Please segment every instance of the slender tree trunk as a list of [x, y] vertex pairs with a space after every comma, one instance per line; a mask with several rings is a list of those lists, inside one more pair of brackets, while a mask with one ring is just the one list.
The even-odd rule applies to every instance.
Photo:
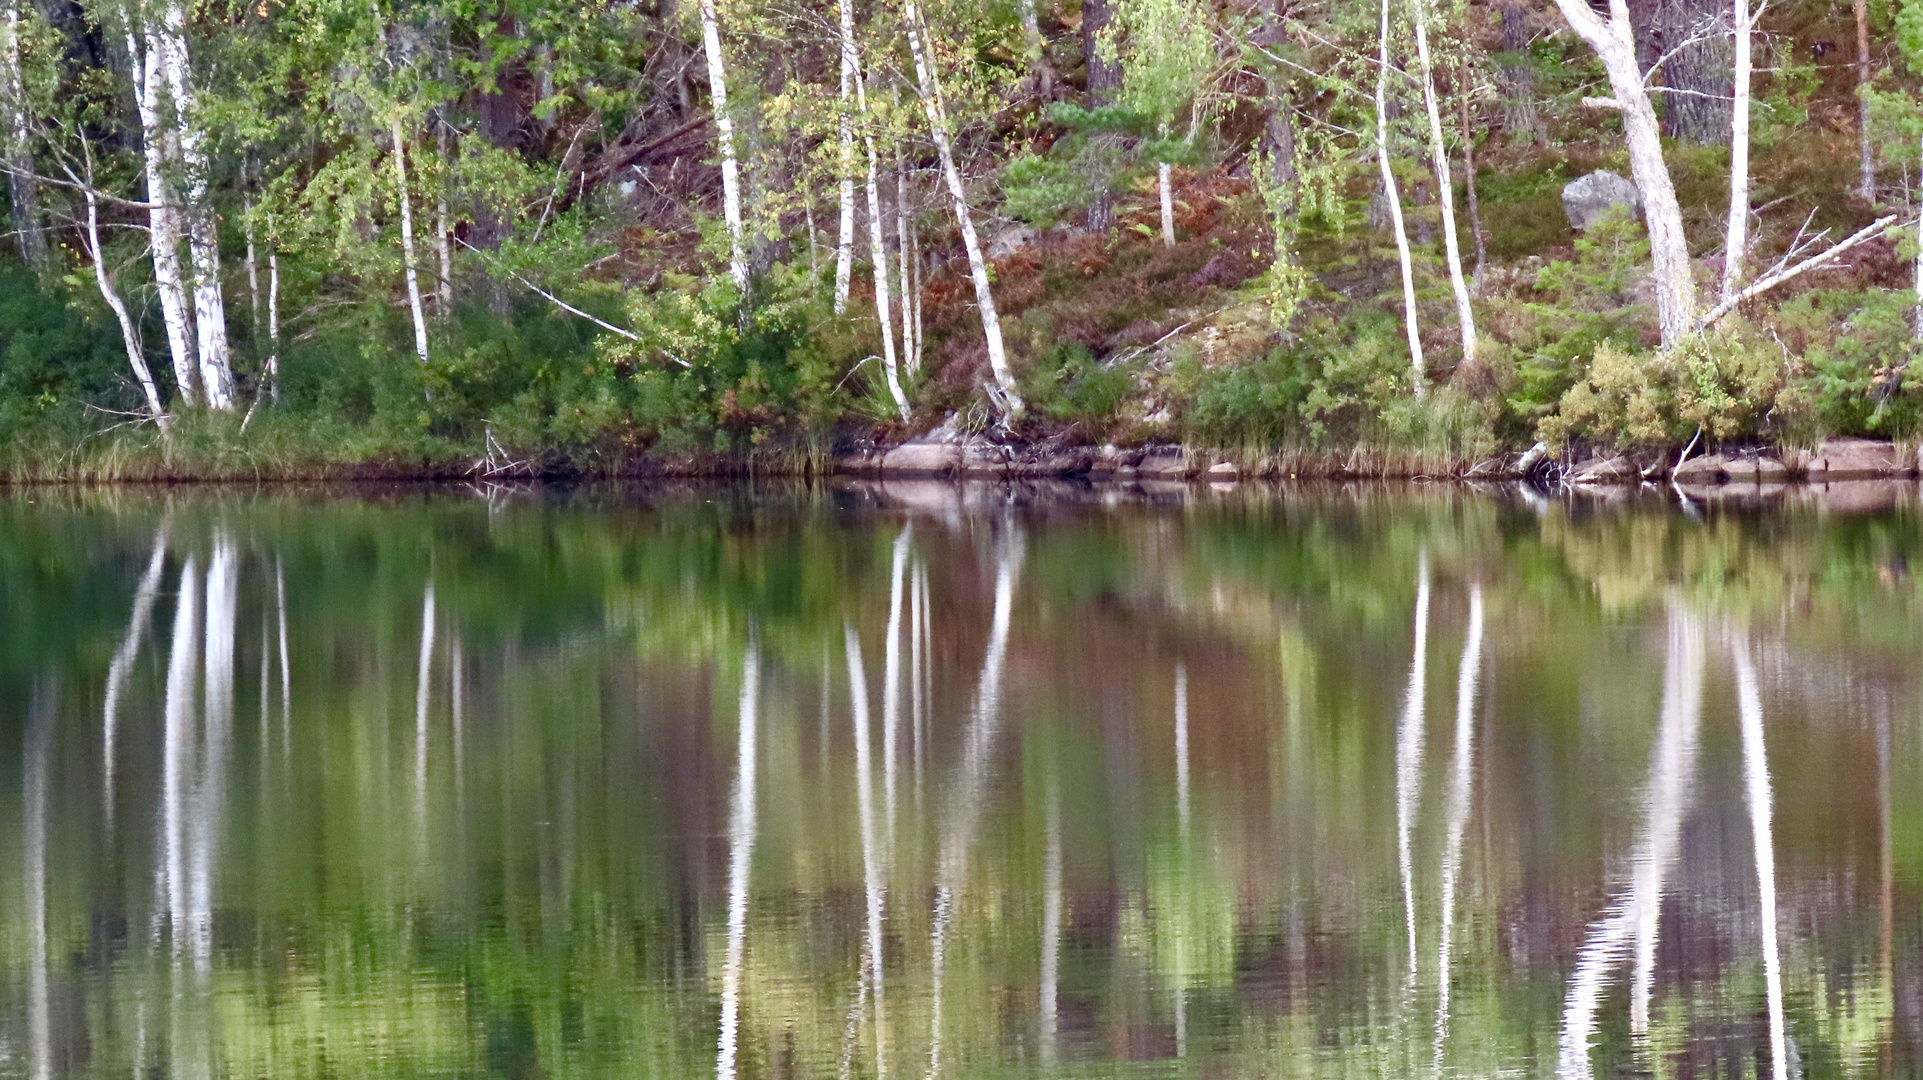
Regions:
[[424, 364], [429, 363], [429, 343], [418, 273], [411, 203], [408, 187], [404, 132], [400, 118], [397, 114], [390, 122], [400, 218], [404, 277], [408, 295], [418, 361]]
[[[883, 343], [883, 362], [885, 382], [902, 421], [906, 424], [910, 415], [910, 407], [902, 387], [888, 284], [889, 268], [884, 239], [885, 222], [880, 201], [878, 175], [879, 161], [873, 134], [863, 132], [866, 155], [866, 196], [875, 307]], [[863, 117], [867, 117], [865, 82], [857, 69], [857, 107]], [[852, 49], [852, 40], [845, 39], [844, 49]]]
[[452, 317], [453, 309], [452, 258], [452, 232], [448, 196], [448, 182], [454, 155], [453, 129], [443, 117], [438, 118], [438, 136], [442, 173], [436, 192], [436, 243], [439, 271], [435, 289], [437, 316], [444, 321]]
[[902, 360], [905, 368], [911, 375], [919, 370], [919, 347], [914, 333], [913, 312], [913, 288], [911, 279], [910, 206], [908, 180], [898, 147], [894, 158], [896, 186], [895, 217], [896, 221], [898, 281], [901, 298]]
[[1414, 31], [1429, 129], [1433, 172], [1436, 178], [1446, 261], [1456, 305], [1463, 350], [1462, 358], [1465, 362], [1475, 359], [1477, 335], [1469, 287], [1463, 272], [1455, 215], [1454, 190], [1428, 41], [1427, 25], [1429, 16], [1427, 0], [1416, 0], [1413, 15]]
[[1721, 287], [1721, 299], [1727, 301], [1734, 297], [1743, 280], [1748, 244], [1748, 216], [1750, 212], [1750, 168], [1749, 164], [1752, 16], [1748, 0], [1732, 0], [1734, 43], [1731, 131], [1730, 197], [1726, 230], [1724, 264]]
[[40, 211], [31, 150], [31, 126], [20, 52], [21, 0], [0, 0], [0, 108], [5, 110], [4, 152], [0, 164], [8, 171], [13, 224], [21, 257], [29, 266], [39, 267], [46, 263], [48, 252]]
[[855, 26], [852, 0], [838, 0], [839, 21], [840, 83], [839, 89], [837, 174], [838, 218], [833, 305], [834, 314], [842, 314], [847, 306], [851, 285], [855, 219], [853, 118], [851, 114], [859, 61], [854, 40]]
[[1390, 0], [1380, 0], [1378, 67], [1374, 101], [1376, 117], [1376, 151], [1383, 191], [1398, 252], [1404, 303], [1404, 324], [1411, 357], [1414, 393], [1420, 399], [1426, 392], [1426, 369], [1420, 337], [1411, 253], [1398, 189], [1391, 165], [1388, 144], [1388, 111], [1387, 84], [1389, 69], [1389, 20]]
[[[151, 255], [177, 392], [184, 407], [193, 408], [201, 402], [200, 381], [194, 350], [194, 336], [179, 257], [181, 239], [176, 194], [167, 179], [167, 136], [161, 124], [162, 84], [160, 46], [150, 24], [138, 35], [131, 25], [126, 34], [126, 44], [134, 77], [135, 100], [142, 125], [144, 171], [147, 193]], [[135, 12], [129, 18], [144, 17]]]
[[1866, 202], [1874, 203], [1876, 194], [1875, 166], [1870, 131], [1869, 100], [1863, 93], [1872, 84], [1867, 5], [1866, 0], [1854, 0], [1853, 5], [1857, 43], [1857, 87], [1859, 103], [1859, 167], [1858, 196]]
[[268, 312], [268, 334], [270, 347], [265, 366], [271, 400], [278, 402], [280, 398], [279, 357], [280, 347], [280, 330], [279, 307], [280, 277], [276, 247], [270, 246], [268, 252], [269, 269]]
[[1696, 291], [1678, 202], [1662, 153], [1659, 129], [1636, 55], [1634, 38], [1625, 0], [1611, 0], [1609, 19], [1600, 18], [1585, 0], [1555, 0], [1565, 20], [1602, 60], [1615, 97], [1591, 103], [1620, 110], [1635, 183], [1641, 196], [1651, 246], [1652, 266], [1663, 346], [1670, 349], [1697, 330]]
[[[724, 958], [716, 1073], [717, 1080], [736, 1080], [742, 990], [752, 858], [757, 831], [758, 674], [759, 658], [757, 645], [751, 641], [743, 663], [737, 746], [737, 775], [729, 823], [729, 864], [726, 950]], [[711, 10], [712, 0], [703, 0], [703, 7]]]
[[1543, 141], [1544, 135], [1535, 97], [1535, 70], [1526, 51], [1531, 43], [1525, 6], [1515, 0], [1505, 0], [1500, 9], [1501, 36], [1503, 56], [1498, 60], [1503, 101], [1504, 128], [1513, 144], [1519, 135], [1525, 144], [1532, 145]]
[[1478, 285], [1483, 280], [1487, 262], [1487, 249], [1486, 238], [1480, 218], [1476, 163], [1474, 153], [1475, 131], [1472, 125], [1470, 100], [1471, 90], [1470, 66], [1465, 56], [1461, 69], [1461, 76], [1459, 89], [1461, 126], [1464, 154], [1465, 188], [1470, 227], [1474, 244], [1476, 260], [1473, 278]]
[[[1918, 251], [1915, 259], [1913, 279], [1916, 301], [1913, 313], [1913, 324], [1914, 336], [1919, 342], [1923, 342], [1923, 184], [1919, 184], [1918, 195]], [[1923, 138], [1919, 138], [1919, 149], [1923, 151]]]
[[719, 20], [716, 0], [700, 0], [700, 13], [711, 94], [711, 107], [717, 134], [717, 146], [721, 160], [724, 219], [730, 240], [730, 275], [743, 299], [747, 297], [750, 280], [740, 195], [740, 167], [736, 156], [734, 120], [729, 111], [725, 63], [721, 46]]
[[208, 407], [226, 412], [235, 408], [235, 389], [226, 319], [216, 221], [208, 203], [211, 167], [197, 113], [187, 38], [186, 12], [182, 0], [172, 0], [164, 9], [161, 60], [172, 102], [180, 166], [187, 181], [181, 204], [192, 265], [194, 324], [202, 388]]
[[84, 239], [87, 255], [93, 263], [96, 283], [105, 301], [113, 312], [120, 327], [128, 361], [146, 401], [149, 416], [165, 428], [166, 414], [150, 369], [146, 361], [136, 324], [114, 285], [105, 262], [98, 221], [98, 197], [94, 187], [90, 151], [83, 146], [83, 152], [87, 154], [88, 168], [83, 189], [87, 214]]
[[[1165, 247], [1174, 247], [1176, 242], [1172, 193], [1172, 165], [1168, 162], [1164, 161], [1157, 164], [1162, 239]], [[1161, 136], [1166, 140], [1168, 132], [1165, 124]]]
[[998, 315], [983, 253], [971, 216], [963, 183], [955, 162], [940, 85], [931, 58], [923, 47], [919, 11], [915, 0], [905, 0], [904, 20], [917, 79], [917, 86], [966, 251], [990, 363], [998, 389], [1011, 416], [1020, 416], [1023, 407], [1007, 359]]
[[[1122, 71], [1119, 63], [1102, 56], [1101, 37], [1114, 16], [1112, 0], [1084, 0], [1082, 7], [1082, 41], [1085, 60], [1087, 100], [1089, 109], [1097, 109], [1113, 104], [1122, 83]], [[1103, 175], [1096, 178], [1098, 189], [1088, 212], [1088, 229], [1099, 236], [1105, 236], [1114, 226], [1114, 213], [1109, 189], [1110, 177]], [[1100, 135], [1096, 137], [1098, 143], [1113, 143], [1113, 136]]]
[[261, 294], [258, 269], [258, 246], [253, 216], [254, 206], [251, 194], [243, 194], [243, 218], [246, 244], [243, 268], [247, 280], [250, 317], [250, 343], [257, 347], [261, 328]]

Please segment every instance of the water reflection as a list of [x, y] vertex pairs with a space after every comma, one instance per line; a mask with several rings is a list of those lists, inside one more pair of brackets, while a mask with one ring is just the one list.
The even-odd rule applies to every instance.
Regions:
[[1584, 506], [1460, 492], [1168, 493], [1168, 503], [1057, 499], [940, 487], [805, 493], [718, 491], [352, 498], [139, 495], [0, 502], [1, 752], [20, 786], [0, 831], [21, 872], [0, 909], [0, 1076], [56, 1076], [951, 1077], [1192, 1072], [1209, 1076], [1900, 1075], [1923, 1068], [1919, 619], [1923, 530], [1908, 503], [1864, 515]]

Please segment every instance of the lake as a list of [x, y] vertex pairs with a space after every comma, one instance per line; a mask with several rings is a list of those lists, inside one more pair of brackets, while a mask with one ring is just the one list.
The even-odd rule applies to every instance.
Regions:
[[1656, 492], [1600, 498], [1453, 487], [1002, 488], [907, 483], [871, 486], [209, 491], [20, 489], [0, 494], [0, 854], [17, 871], [0, 880], [0, 1075], [26, 1077], [1174, 1077], [1883, 1077], [1923, 1072], [1923, 525], [1914, 485], [1689, 503]]

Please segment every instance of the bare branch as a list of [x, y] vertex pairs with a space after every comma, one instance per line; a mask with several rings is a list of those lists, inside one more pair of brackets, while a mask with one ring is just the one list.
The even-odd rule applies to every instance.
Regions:
[[1883, 217], [1820, 253], [1787, 268], [1768, 275], [1711, 309], [1701, 320], [1701, 327], [1706, 329], [1743, 302], [1808, 271], [1819, 268], [1844, 252], [1876, 236], [1898, 218], [1893, 214]]

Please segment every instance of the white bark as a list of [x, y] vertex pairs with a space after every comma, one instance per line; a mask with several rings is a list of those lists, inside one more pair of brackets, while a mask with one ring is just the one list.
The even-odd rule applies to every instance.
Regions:
[[1165, 247], [1174, 247], [1176, 243], [1172, 193], [1172, 165], [1167, 162], [1158, 162], [1158, 181], [1162, 239]]
[[[717, 1080], [736, 1080], [745, 940], [751, 865], [756, 832], [758, 679], [758, 647], [751, 643], [744, 658], [739, 714], [737, 777], [730, 820], [730, 847], [727, 940], [724, 962], [716, 1072]], [[704, 0], [704, 8], [710, 7], [713, 0]]]
[[1429, 12], [1428, 0], [1417, 0], [1414, 12], [1414, 31], [1430, 133], [1432, 164], [1437, 186], [1446, 262], [1457, 309], [1464, 361], [1473, 360], [1476, 352], [1477, 335], [1469, 285], [1464, 275], [1455, 215], [1454, 191], [1429, 49], [1427, 27]]
[[1059, 1055], [1059, 1021], [1058, 998], [1061, 945], [1064, 912], [1062, 835], [1059, 783], [1051, 766], [1047, 784], [1045, 815], [1045, 862], [1044, 866], [1042, 944], [1039, 999], [1040, 1009], [1040, 1060], [1045, 1065], [1053, 1065]]
[[898, 148], [895, 157], [896, 200], [895, 207], [898, 277], [901, 302], [901, 344], [902, 364], [911, 375], [919, 371], [919, 348], [914, 325], [914, 296], [910, 266], [913, 257], [910, 236], [910, 204], [907, 174]]
[[429, 363], [429, 344], [417, 266], [410, 195], [408, 189], [404, 134], [400, 118], [396, 114], [390, 123], [400, 218], [404, 273], [418, 359], [423, 364]]
[[280, 277], [276, 247], [270, 245], [268, 252], [269, 271], [268, 308], [268, 333], [270, 348], [265, 364], [270, 396], [276, 403], [280, 397], [279, 359], [280, 343], [279, 295]]
[[[833, 304], [835, 315], [845, 312], [850, 292], [855, 222], [853, 123], [851, 112], [859, 62], [854, 40], [855, 26], [852, 0], [838, 0], [840, 71], [838, 122], [838, 219]], [[878, 263], [877, 275], [884, 270]], [[884, 317], [883, 327], [886, 334], [887, 323]]]
[[1176, 763], [1177, 804], [1179, 834], [1185, 844], [1189, 836], [1192, 818], [1190, 781], [1188, 681], [1185, 664], [1177, 664], [1175, 688], [1174, 746]]
[[[883, 345], [882, 359], [885, 382], [901, 419], [905, 424], [909, 419], [911, 409], [902, 385], [889, 295], [888, 268], [884, 239], [884, 223], [878, 189], [878, 157], [873, 134], [864, 133], [867, 172], [865, 185], [875, 306]], [[857, 73], [858, 108], [865, 117], [867, 111], [864, 79]], [[852, 49], [852, 44], [845, 44], [844, 49]]]
[[1023, 408], [1006, 356], [1003, 338], [982, 249], [972, 220], [963, 183], [955, 161], [938, 75], [924, 46], [918, 7], [914, 0], [905, 0], [904, 20], [917, 80], [917, 87], [965, 247], [993, 376], [1010, 415], [1019, 416]]
[[243, 219], [245, 227], [245, 252], [243, 269], [248, 283], [250, 318], [250, 329], [256, 343], [260, 334], [261, 296], [258, 268], [258, 248], [254, 216], [254, 206], [251, 195], [243, 195]]
[[453, 305], [451, 224], [449, 215], [448, 192], [448, 174], [452, 169], [453, 135], [451, 127], [442, 117], [439, 121], [439, 147], [442, 166], [442, 175], [436, 190], [436, 247], [439, 271], [434, 292], [437, 317], [444, 321], [452, 316]]
[[110, 663], [104, 694], [102, 737], [102, 781], [104, 816], [110, 830], [114, 819], [116, 748], [119, 704], [151, 620], [152, 611], [158, 597], [165, 562], [167, 531], [164, 524], [155, 541], [149, 564], [137, 588], [127, 628]]
[[1734, 40], [1731, 162], [1730, 167], [1730, 197], [1724, 249], [1724, 266], [1720, 299], [1729, 300], [1737, 293], [1743, 277], [1747, 253], [1750, 192], [1749, 146], [1753, 24], [1756, 13], [1751, 11], [1748, 0], [1733, 0]]
[[185, 8], [181, 0], [172, 0], [165, 6], [160, 44], [161, 65], [172, 101], [176, 144], [186, 184], [180, 203], [191, 257], [194, 321], [201, 384], [207, 407], [224, 411], [235, 409], [235, 391], [225, 311], [216, 221], [208, 202], [210, 163], [196, 111], [196, 96], [192, 83]]
[[137, 327], [127, 307], [118, 293], [105, 263], [98, 222], [98, 200], [90, 169], [83, 188], [87, 214], [83, 241], [86, 246], [85, 253], [92, 262], [97, 287], [117, 319], [129, 364], [143, 392], [149, 416], [164, 427], [166, 423], [165, 409], [145, 358]]
[[845, 623], [845, 645], [848, 659], [856, 765], [859, 824], [862, 849], [866, 920], [864, 951], [868, 965], [865, 977], [876, 1007], [876, 1075], [887, 1075], [885, 1045], [881, 1036], [885, 1025], [883, 1012], [885, 939], [883, 926], [886, 886], [882, 876], [882, 844], [876, 822], [871, 731], [868, 691], [859, 640], [852, 622]]
[[734, 121], [728, 109], [726, 73], [720, 38], [719, 19], [716, 0], [701, 0], [699, 7], [718, 149], [721, 160], [724, 219], [730, 240], [730, 274], [739, 292], [745, 299], [749, 285], [749, 274], [740, 197], [740, 170], [734, 143]]
[[40, 266], [47, 257], [46, 239], [39, 208], [31, 152], [31, 126], [20, 52], [21, 0], [0, 0], [0, 108], [5, 111], [4, 153], [0, 155], [0, 164], [8, 173], [14, 232], [22, 259], [30, 266]]
[[1389, 0], [1380, 0], [1378, 65], [1375, 97], [1377, 160], [1398, 253], [1403, 294], [1405, 332], [1410, 351], [1414, 392], [1419, 399], [1426, 391], [1426, 370], [1419, 330], [1412, 261], [1399, 192], [1391, 166], [1388, 147], [1387, 86], [1389, 67]]
[[126, 34], [126, 46], [134, 75], [134, 95], [142, 126], [143, 164], [149, 208], [149, 229], [154, 275], [178, 394], [184, 407], [193, 408], [201, 402], [200, 380], [194, 353], [193, 333], [179, 257], [181, 237], [176, 195], [166, 177], [168, 137], [161, 125], [162, 82], [159, 43], [150, 25], [138, 36], [131, 25]]
[[430, 579], [424, 594], [420, 643], [417, 674], [415, 770], [415, 822], [421, 854], [425, 857], [426, 831], [428, 755], [430, 740], [431, 669], [436, 627], [435, 595], [433, 583]]
[[1679, 204], [1662, 153], [1659, 129], [1636, 55], [1633, 31], [1626, 0], [1610, 0], [1608, 19], [1600, 18], [1586, 0], [1555, 0], [1569, 27], [1596, 52], [1608, 75], [1614, 98], [1589, 103], [1615, 108], [1621, 113], [1634, 181], [1640, 193], [1651, 247], [1652, 269], [1663, 348], [1671, 348], [1696, 331], [1696, 293]]

